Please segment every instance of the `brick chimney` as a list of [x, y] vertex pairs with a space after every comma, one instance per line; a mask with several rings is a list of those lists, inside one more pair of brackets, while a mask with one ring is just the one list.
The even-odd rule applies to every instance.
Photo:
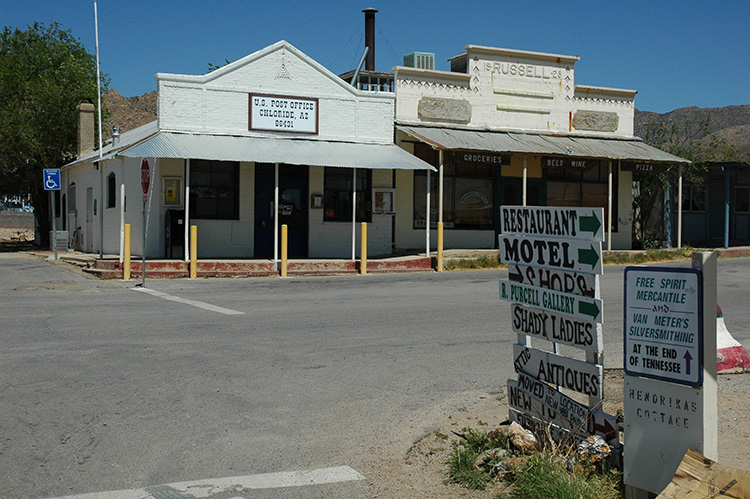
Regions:
[[92, 152], [95, 146], [95, 107], [91, 102], [83, 101], [76, 106], [76, 115], [78, 127], [77, 142], [77, 157], [80, 158]]
[[375, 71], [375, 15], [378, 11], [374, 8], [367, 8], [362, 11], [365, 15], [365, 44], [369, 49], [366, 57], [365, 68], [368, 71]]

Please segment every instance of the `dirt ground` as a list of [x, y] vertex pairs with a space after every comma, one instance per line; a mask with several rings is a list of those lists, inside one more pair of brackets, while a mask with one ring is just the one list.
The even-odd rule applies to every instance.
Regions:
[[[371, 457], [361, 470], [368, 480], [374, 497], [392, 498], [411, 497], [446, 497], [491, 498], [505, 489], [501, 483], [483, 491], [471, 491], [457, 485], [445, 483], [448, 456], [452, 448], [452, 442], [460, 439], [453, 432], [460, 432], [465, 426], [491, 430], [507, 419], [508, 409], [504, 390], [500, 393], [465, 392], [429, 410], [421, 421], [415, 421], [370, 448]], [[719, 462], [724, 465], [742, 469], [750, 469], [750, 428], [747, 424], [747, 402], [750, 398], [750, 373], [718, 376], [718, 426]], [[604, 411], [613, 415], [623, 407], [623, 371], [619, 369], [606, 370]], [[413, 438], [421, 429], [422, 434]]]

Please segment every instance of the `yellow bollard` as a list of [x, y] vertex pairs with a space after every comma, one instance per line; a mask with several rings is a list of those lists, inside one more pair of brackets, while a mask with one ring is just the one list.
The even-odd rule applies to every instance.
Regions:
[[129, 280], [131, 276], [131, 224], [125, 224], [124, 227], [123, 254], [123, 280]]
[[367, 274], [367, 223], [362, 222], [361, 225], [361, 253], [360, 270], [360, 274], [363, 275]]
[[280, 274], [282, 278], [287, 276], [287, 263], [288, 241], [287, 237], [288, 235], [288, 226], [284, 223], [281, 227], [281, 263]]
[[437, 272], [443, 272], [443, 222], [439, 222], [437, 229], [438, 230], [437, 235]]
[[193, 225], [190, 228], [190, 266], [189, 277], [194, 280], [197, 276], [197, 226]]

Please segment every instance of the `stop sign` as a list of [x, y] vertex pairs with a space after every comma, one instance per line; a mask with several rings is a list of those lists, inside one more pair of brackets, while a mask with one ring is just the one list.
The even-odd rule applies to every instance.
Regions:
[[144, 196], [144, 203], [148, 202], [148, 194], [150, 183], [150, 172], [149, 163], [147, 159], [143, 157], [141, 164], [141, 183]]

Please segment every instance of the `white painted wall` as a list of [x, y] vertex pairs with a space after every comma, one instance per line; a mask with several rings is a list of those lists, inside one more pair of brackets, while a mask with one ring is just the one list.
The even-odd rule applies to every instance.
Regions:
[[[465, 58], [468, 62], [466, 73], [422, 70], [402, 67], [395, 68], [397, 101], [395, 117], [397, 121], [427, 124], [438, 124], [483, 129], [570, 132], [586, 135], [633, 136], [634, 101], [635, 91], [601, 87], [575, 86], [575, 67], [578, 57], [468, 45], [465, 53], [453, 59]], [[422, 120], [418, 112], [420, 100], [424, 97], [469, 101], [472, 117], [467, 121]], [[595, 111], [617, 114], [619, 124], [614, 132], [577, 130], [571, 124], [576, 111]]]
[[[319, 64], [286, 42], [280, 42], [206, 75], [200, 76], [157, 74], [158, 86], [158, 116], [160, 129], [167, 130], [290, 138], [296, 137], [314, 140], [339, 140], [378, 143], [392, 143], [394, 94], [368, 92], [356, 90]], [[264, 94], [318, 99], [319, 119], [319, 135], [313, 135], [249, 130], [249, 94]]]
[[[603, 137], [632, 137], [635, 91], [575, 85], [575, 67], [578, 57], [468, 45], [465, 52], [453, 59], [457, 64], [466, 63], [466, 72], [460, 73], [399, 67], [395, 69], [396, 99], [395, 117], [398, 123], [440, 126], [478, 130], [507, 130], [548, 132]], [[413, 228], [413, 173], [397, 172], [397, 196], [399, 211], [396, 221], [396, 244], [399, 249], [425, 248], [425, 230]], [[631, 248], [632, 205], [631, 174], [623, 171], [619, 176], [617, 232], [612, 235], [612, 249]], [[445, 229], [445, 248], [495, 248], [494, 231], [474, 231]], [[448, 108], [468, 105], [471, 113], [466, 119], [459, 113], [436, 117], [420, 116], [420, 102], [424, 99], [444, 99]], [[581, 111], [594, 113], [601, 117], [615, 118], [616, 130], [577, 130], [574, 117]], [[398, 145], [413, 154], [413, 146], [401, 141], [403, 134], [397, 133]], [[430, 237], [432, 249], [436, 247], [436, 230]], [[437, 207], [438, 199], [432, 199], [432, 206]]]

